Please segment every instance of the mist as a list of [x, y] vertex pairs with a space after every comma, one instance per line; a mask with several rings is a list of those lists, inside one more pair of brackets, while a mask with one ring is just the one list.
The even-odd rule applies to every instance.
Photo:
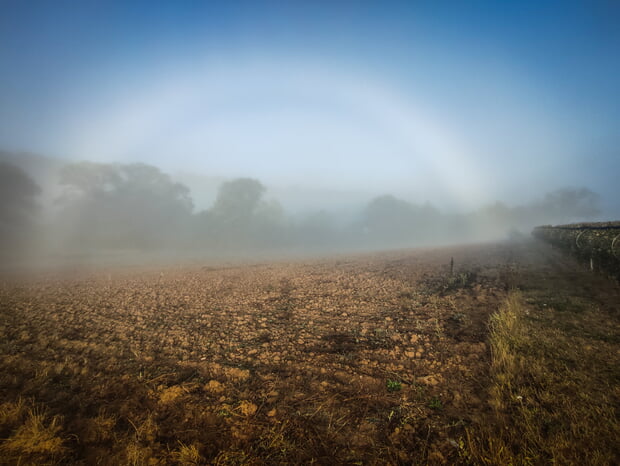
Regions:
[[[0, 155], [0, 174], [2, 190], [0, 212], [1, 250], [5, 263], [37, 265], [79, 263], [96, 264], [166, 262], [249, 260], [336, 254], [366, 251], [422, 247], [524, 238], [535, 225], [565, 223], [600, 218], [600, 197], [586, 187], [569, 187], [549, 192], [526, 204], [514, 205], [496, 201], [463, 212], [437, 208], [433, 203], [400, 198], [390, 193], [377, 193], [358, 200], [346, 195], [340, 203], [333, 191], [320, 195], [320, 189], [308, 191], [309, 198], [301, 200], [301, 189], [296, 192], [297, 211], [282, 207], [288, 202], [273, 196], [274, 190], [256, 178], [242, 177], [227, 179], [195, 175], [194, 180], [203, 179], [216, 186], [206, 186], [205, 191], [215, 193], [209, 204], [205, 199], [197, 208], [190, 188], [155, 166], [143, 163], [113, 164], [84, 161], [74, 162], [4, 151]], [[333, 202], [324, 202], [330, 195]]]

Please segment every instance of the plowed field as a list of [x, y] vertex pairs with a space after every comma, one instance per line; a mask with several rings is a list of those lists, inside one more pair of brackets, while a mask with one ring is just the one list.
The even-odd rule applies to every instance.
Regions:
[[[106, 464], [375, 464], [452, 463], [460, 461], [465, 427], [485, 417], [489, 374], [488, 321], [522, 273], [541, 267], [558, 254], [538, 244], [544, 253], [532, 253], [527, 245], [496, 244], [429, 250], [414, 250], [288, 263], [148, 268], [80, 269], [30, 274], [27, 278], [5, 277], [0, 289], [0, 379], [2, 447], [6, 462]], [[29, 443], [39, 433], [38, 447]]]

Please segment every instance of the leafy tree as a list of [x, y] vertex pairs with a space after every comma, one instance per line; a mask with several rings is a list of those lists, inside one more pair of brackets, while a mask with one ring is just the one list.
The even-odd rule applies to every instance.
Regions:
[[257, 180], [249, 178], [241, 178], [223, 183], [219, 190], [214, 206], [211, 210], [214, 216], [218, 217], [222, 221], [234, 224], [242, 224], [251, 219], [260, 203], [263, 195], [265, 191], [265, 187]]
[[260, 204], [265, 188], [258, 180], [247, 178], [240, 178], [223, 183], [219, 189], [214, 205], [209, 211], [202, 214], [202, 224], [208, 240], [216, 247], [247, 247], [252, 237], [252, 228], [257, 210]]
[[150, 248], [176, 244], [185, 240], [193, 207], [188, 188], [181, 184], [173, 182], [170, 177], [155, 167], [144, 164], [117, 165], [84, 162], [66, 166], [62, 171], [60, 181], [66, 190], [59, 201], [63, 206], [63, 223], [67, 228], [67, 239], [85, 247], [128, 248]]
[[220, 186], [216, 199], [212, 208], [197, 215], [196, 224], [196, 229], [198, 233], [197, 244], [218, 249], [232, 249], [243, 250], [261, 248], [271, 248], [281, 246], [287, 243], [287, 221], [285, 213], [280, 204], [275, 201], [266, 202], [262, 199], [266, 189], [258, 180], [249, 178], [238, 178], [224, 183]]

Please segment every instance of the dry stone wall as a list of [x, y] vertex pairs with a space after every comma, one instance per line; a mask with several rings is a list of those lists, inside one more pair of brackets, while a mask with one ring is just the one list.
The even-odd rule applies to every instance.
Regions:
[[615, 222], [587, 223], [554, 226], [548, 225], [536, 227], [533, 231], [533, 236], [569, 252], [588, 265], [593, 270], [599, 270], [610, 274], [620, 280], [620, 221]]

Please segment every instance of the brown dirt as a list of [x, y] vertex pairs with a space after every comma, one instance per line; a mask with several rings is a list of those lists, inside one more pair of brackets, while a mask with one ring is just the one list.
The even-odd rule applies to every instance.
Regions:
[[[499, 244], [363, 255], [297, 263], [270, 263], [228, 267], [182, 267], [145, 270], [92, 270], [15, 279], [6, 276], [0, 287], [0, 395], [9, 404], [24, 398], [62, 420], [62, 437], [68, 453], [56, 461], [88, 464], [154, 464], [183, 463], [183, 447], [194, 446], [198, 453], [193, 461], [212, 464], [368, 464], [453, 463], [459, 460], [458, 441], [467, 425], [485, 414], [488, 377], [487, 321], [525, 269], [539, 267], [558, 255], [547, 247], [532, 255], [530, 245]], [[449, 274], [451, 256], [455, 262], [454, 275]]]

